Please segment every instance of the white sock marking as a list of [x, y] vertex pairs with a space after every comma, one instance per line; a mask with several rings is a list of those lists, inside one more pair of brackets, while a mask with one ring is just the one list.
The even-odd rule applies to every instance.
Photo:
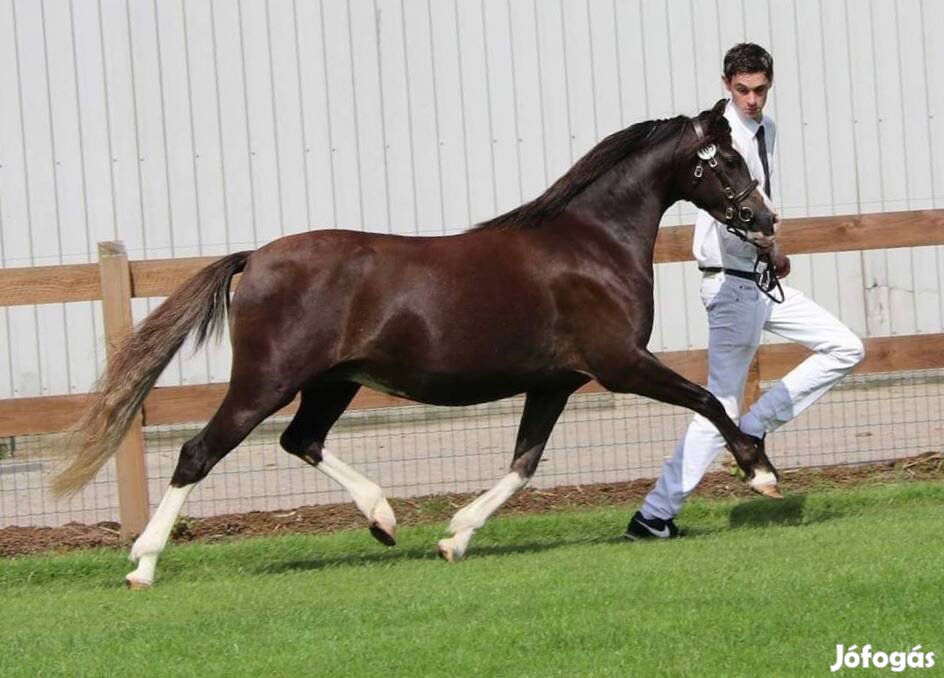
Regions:
[[439, 542], [440, 550], [451, 553], [457, 559], [462, 557], [475, 531], [483, 526], [488, 518], [515, 493], [527, 484], [529, 478], [523, 478], [516, 472], [511, 472], [505, 476], [492, 488], [458, 511], [451, 520], [449, 530], [453, 536], [448, 539], [444, 539]]
[[528, 482], [528, 478], [523, 478], [516, 472], [511, 472], [505, 476], [493, 487], [457, 512], [450, 523], [450, 532], [457, 533], [468, 528], [475, 530], [481, 527], [492, 513]]
[[777, 485], [777, 479], [775, 475], [769, 471], [762, 470], [760, 471], [756, 471], [750, 482], [750, 486], [755, 489], [763, 486], [772, 485]]
[[395, 516], [380, 487], [326, 450], [322, 450], [322, 460], [316, 467], [347, 490], [350, 494], [356, 506], [367, 518], [371, 523], [377, 522], [387, 529], [395, 528], [396, 522]]
[[127, 575], [126, 579], [148, 584], [153, 582], [158, 557], [164, 548], [174, 524], [186, 499], [196, 484], [195, 483], [182, 487], [169, 487], [157, 509], [143, 532], [134, 543], [129, 555], [130, 561], [139, 563], [137, 569]]

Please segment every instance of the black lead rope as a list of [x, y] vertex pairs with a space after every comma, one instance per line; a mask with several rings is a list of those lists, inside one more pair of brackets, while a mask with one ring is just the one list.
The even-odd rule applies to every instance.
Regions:
[[[753, 270], [753, 277], [755, 284], [762, 293], [775, 303], [782, 303], [785, 298], [781, 283], [769, 254], [762, 254], [758, 253], [755, 259]], [[741, 230], [728, 223], [726, 230], [743, 241], [750, 242]], [[762, 269], [761, 263], [766, 264]]]
[[[783, 302], [785, 297], [779, 278], [776, 273], [773, 263], [767, 254], [758, 254], [755, 260], [754, 268], [755, 284], [769, 299], [778, 304]], [[758, 267], [762, 262], [767, 265], [762, 271], [758, 271]]]

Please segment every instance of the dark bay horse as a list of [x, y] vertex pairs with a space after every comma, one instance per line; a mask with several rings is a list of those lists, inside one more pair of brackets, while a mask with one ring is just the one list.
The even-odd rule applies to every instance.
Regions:
[[[362, 385], [433, 405], [466, 405], [527, 394], [509, 474], [455, 515], [439, 550], [449, 561], [462, 556], [476, 528], [533, 475], [549, 436], [571, 393], [594, 378], [610, 391], [635, 393], [696, 411], [716, 425], [755, 490], [777, 496], [777, 477], [760, 440], [741, 433], [712, 394], [667, 368], [647, 350], [653, 321], [653, 251], [661, 215], [679, 199], [689, 200], [756, 243], [772, 234], [775, 218], [732, 144], [722, 102], [698, 116], [640, 123], [611, 135], [590, 151], [543, 194], [527, 204], [456, 236], [406, 237], [340, 230], [321, 230], [281, 238], [256, 251], [231, 254], [206, 267], [186, 282], [137, 328], [109, 363], [92, 406], [80, 425], [76, 455], [52, 484], [58, 494], [74, 492], [88, 482], [115, 450], [151, 387], [189, 334], [195, 331], [198, 343], [219, 330], [229, 315], [234, 360], [227, 395], [207, 426], [183, 446], [167, 493], [130, 554], [139, 567], [126, 577], [132, 587], [151, 585], [157, 560], [189, 491], [260, 422], [301, 394], [299, 410], [280, 438], [281, 446], [347, 487], [378, 540], [394, 544], [396, 519], [380, 488], [323, 448], [326, 435]], [[230, 303], [230, 281], [239, 271], [243, 275]]]

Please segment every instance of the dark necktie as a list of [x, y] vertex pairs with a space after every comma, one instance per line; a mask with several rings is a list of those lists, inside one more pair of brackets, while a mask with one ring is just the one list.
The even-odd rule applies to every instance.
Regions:
[[756, 136], [758, 147], [758, 151], [762, 164], [764, 172], [764, 191], [767, 196], [772, 199], [771, 192], [770, 180], [768, 162], [767, 150], [765, 138], [765, 129], [762, 124], [756, 132]]

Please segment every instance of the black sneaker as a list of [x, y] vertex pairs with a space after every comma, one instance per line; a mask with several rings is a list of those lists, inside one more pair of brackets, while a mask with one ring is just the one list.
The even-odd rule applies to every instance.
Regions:
[[645, 519], [641, 513], [637, 511], [630, 521], [624, 534], [624, 538], [633, 541], [652, 538], [659, 539], [677, 538], [680, 534], [679, 530], [672, 519], [664, 520], [656, 518]]

